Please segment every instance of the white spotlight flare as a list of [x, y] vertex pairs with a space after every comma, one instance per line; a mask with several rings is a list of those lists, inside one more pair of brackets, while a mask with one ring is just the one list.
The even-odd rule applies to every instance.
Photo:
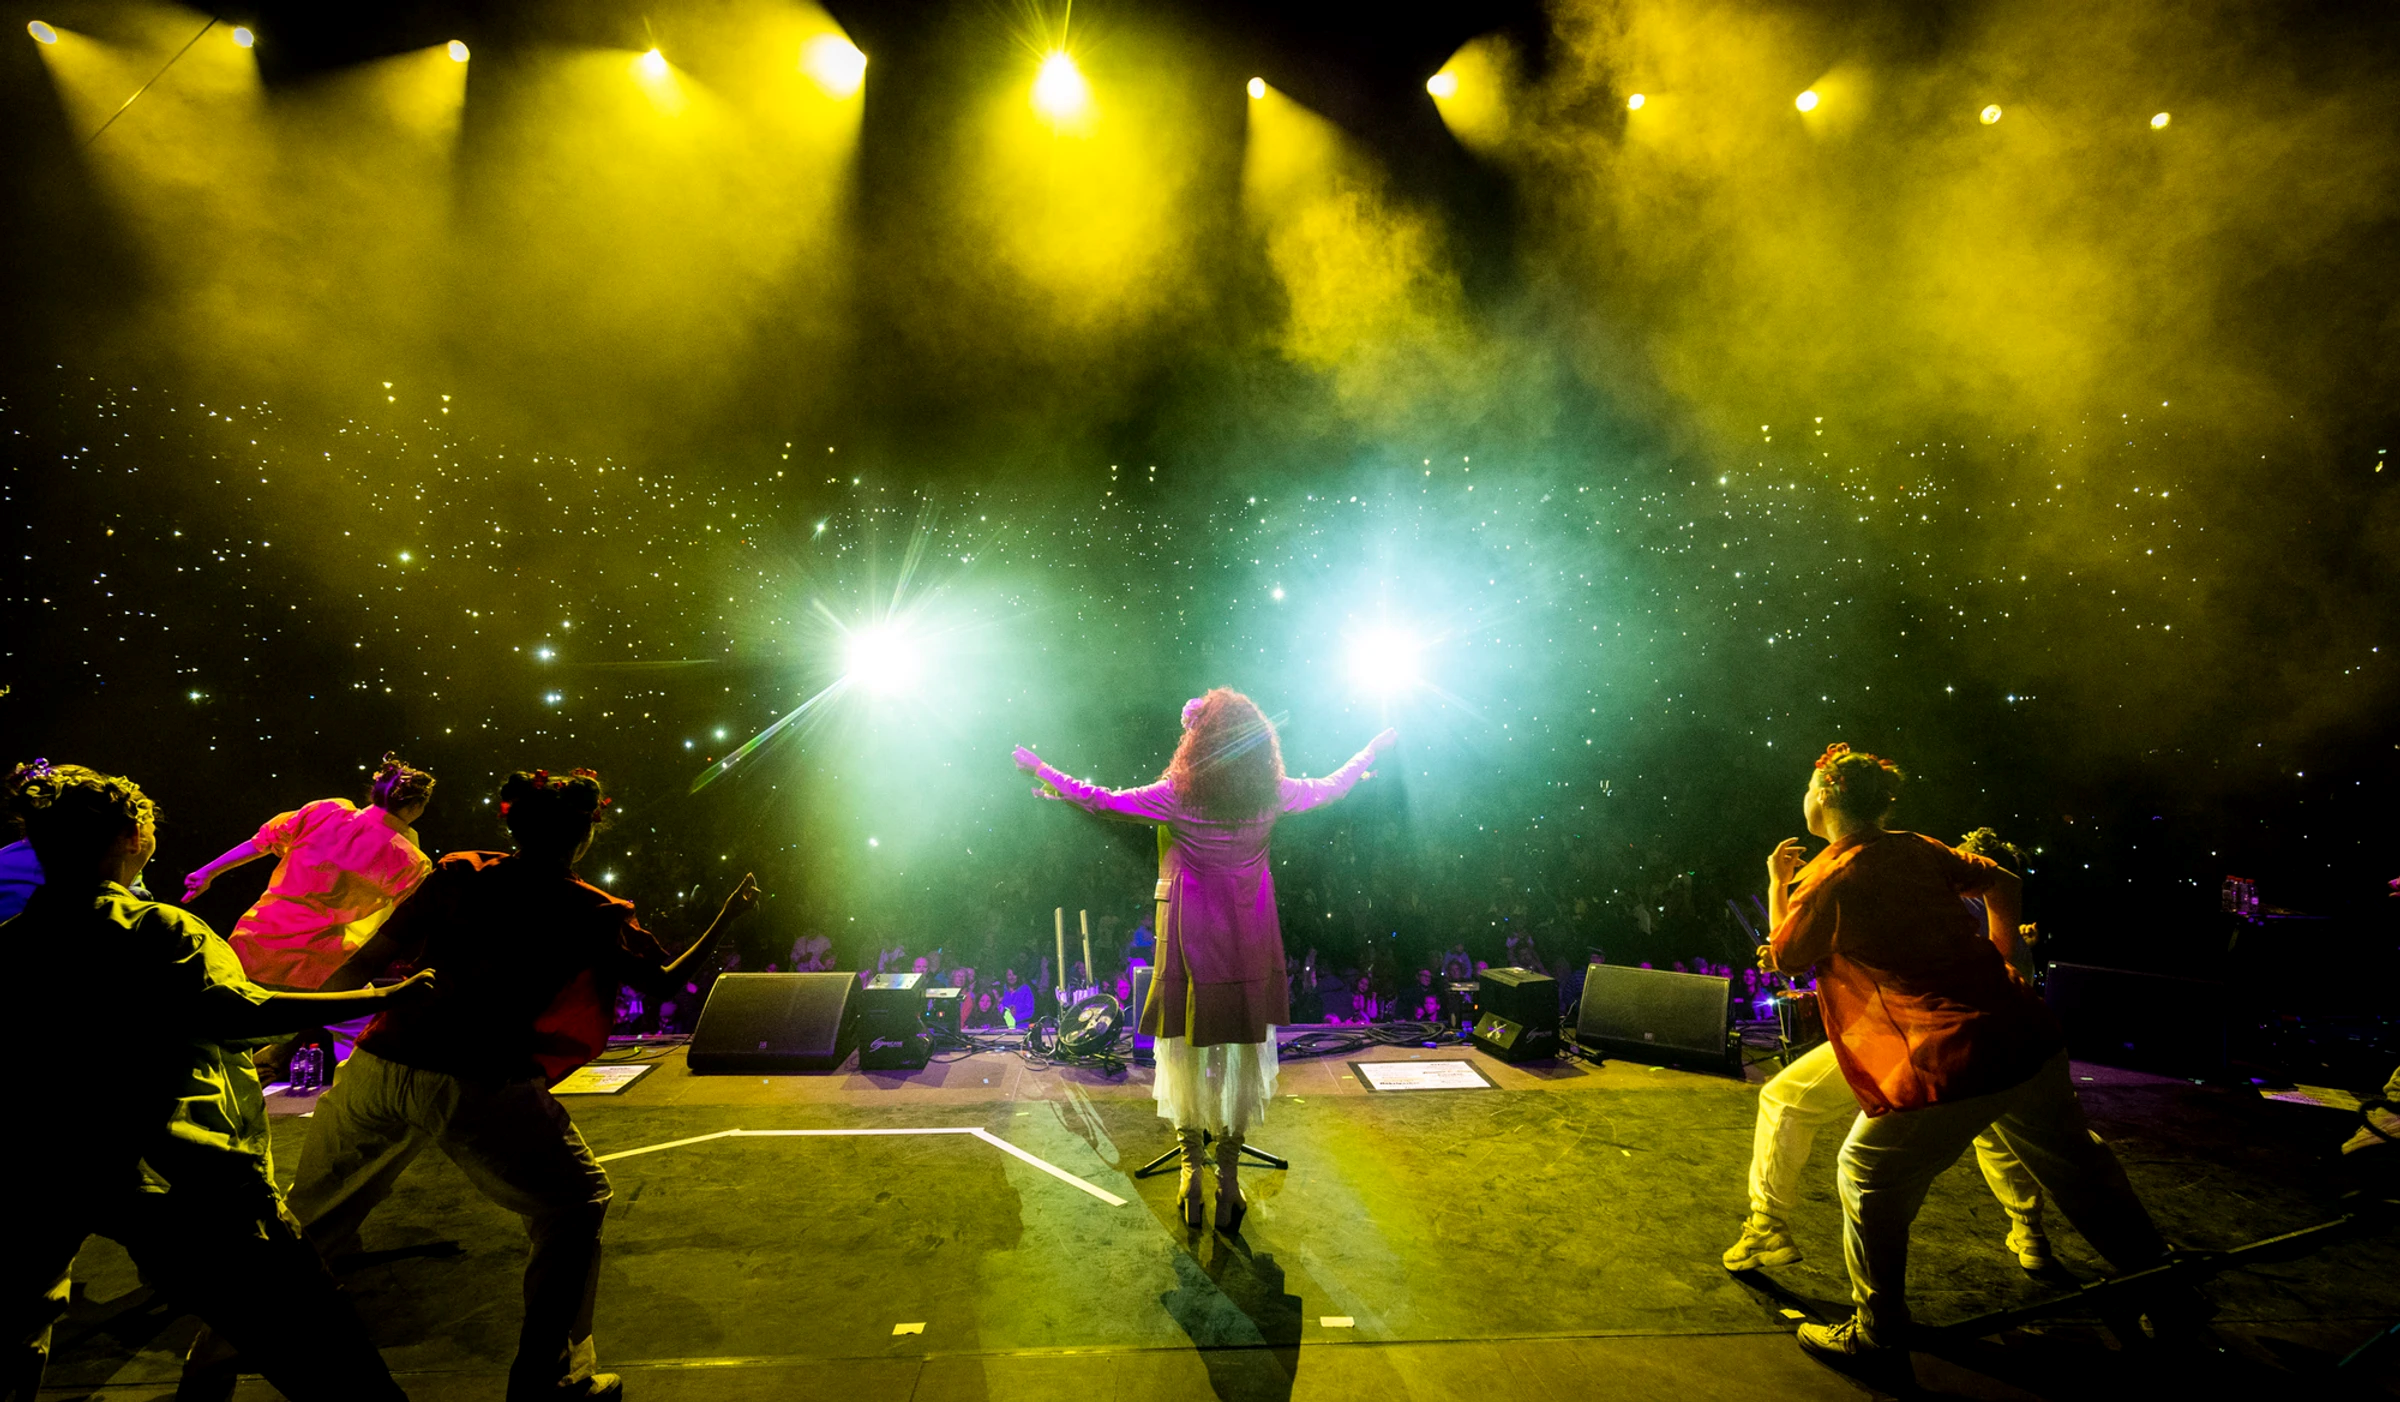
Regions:
[[1385, 627], [1362, 633], [1352, 640], [1348, 653], [1348, 666], [1353, 683], [1362, 691], [1381, 696], [1389, 696], [1421, 683], [1422, 645], [1414, 635], [1402, 630]]
[[913, 691], [922, 679], [925, 664], [920, 649], [896, 625], [885, 623], [863, 628], [849, 634], [845, 657], [845, 681], [874, 695], [891, 696]]

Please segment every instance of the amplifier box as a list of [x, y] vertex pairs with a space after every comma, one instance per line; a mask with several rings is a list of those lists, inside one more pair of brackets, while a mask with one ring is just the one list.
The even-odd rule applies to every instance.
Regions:
[[1559, 1046], [1560, 1011], [1557, 980], [1519, 967], [1484, 969], [1478, 979], [1474, 1020], [1469, 1040], [1488, 1053], [1511, 1063], [1553, 1057]]

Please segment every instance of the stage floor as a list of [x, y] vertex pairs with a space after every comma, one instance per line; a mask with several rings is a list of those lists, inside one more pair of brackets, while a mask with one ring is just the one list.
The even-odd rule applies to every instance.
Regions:
[[[1906, 1378], [1859, 1380], [1811, 1363], [1789, 1339], [1795, 1311], [1830, 1320], [1847, 1312], [1830, 1142], [1822, 1144], [1795, 1227], [1809, 1259], [1746, 1281], [1717, 1264], [1741, 1219], [1756, 1084], [1623, 1063], [1512, 1068], [1469, 1049], [1379, 1048], [1359, 1059], [1468, 1060], [1492, 1089], [1373, 1093], [1343, 1060], [1290, 1062], [1258, 1141], [1292, 1164], [1243, 1176], [1253, 1204], [1240, 1241], [1187, 1236], [1171, 1211], [1172, 1176], [1130, 1176], [1171, 1141], [1138, 1067], [1117, 1078], [984, 1053], [912, 1073], [739, 1077], [690, 1075], [677, 1050], [620, 1095], [572, 1097], [573, 1115], [615, 1181], [597, 1329], [602, 1358], [640, 1398], [839, 1398], [843, 1402], [1053, 1395], [1084, 1399], [1450, 1397], [1497, 1388], [1521, 1396], [1853, 1398]], [[2191, 1247], [2225, 1247], [2325, 1220], [2360, 1165], [2330, 1161], [2345, 1117], [2225, 1089], [2079, 1065], [2085, 1102], [2169, 1236]], [[370, 1252], [344, 1274], [402, 1383], [418, 1399], [497, 1398], [517, 1327], [523, 1230], [436, 1154], [426, 1155], [365, 1232]], [[2209, 1381], [2260, 1395], [2322, 1394], [2320, 1369], [2400, 1315], [2390, 1237], [2367, 1237], [2220, 1276], [2207, 1287], [2227, 1351]], [[126, 1399], [168, 1396], [191, 1324], [154, 1305], [120, 1250], [98, 1239], [87, 1246], [44, 1396]], [[1937, 1183], [1916, 1234], [1911, 1281], [1920, 1319], [1936, 1325], [2058, 1292], [2026, 1276], [2000, 1247], [2006, 1224], [1968, 1159]], [[2083, 1396], [2160, 1380], [2088, 1321], [2067, 1320], [1912, 1362], [1917, 1386], [1938, 1396]], [[277, 1099], [276, 1148], [286, 1174], [304, 1131], [306, 1102]], [[2092, 1279], [2098, 1260], [2062, 1222], [2052, 1238], [2069, 1270]], [[2372, 1389], [2400, 1393], [2400, 1366], [2375, 1371]], [[275, 1395], [252, 1378], [243, 1397]]]

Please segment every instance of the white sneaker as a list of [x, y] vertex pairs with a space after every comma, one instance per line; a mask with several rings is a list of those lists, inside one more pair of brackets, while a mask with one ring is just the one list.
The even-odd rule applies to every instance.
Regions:
[[1834, 1325], [1803, 1323], [1796, 1332], [1796, 1340], [1804, 1350], [1816, 1356], [1837, 1359], [1865, 1359], [1898, 1352], [1867, 1334], [1862, 1322], [1854, 1315]]
[[1746, 1219], [1739, 1240], [1723, 1254], [1722, 1263], [1727, 1270], [1735, 1272], [1795, 1264], [1804, 1256], [1782, 1223], [1778, 1220], [1754, 1213]]

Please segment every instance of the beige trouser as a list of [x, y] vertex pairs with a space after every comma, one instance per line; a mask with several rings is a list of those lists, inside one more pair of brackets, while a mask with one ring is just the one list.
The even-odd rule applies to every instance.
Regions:
[[2026, 1080], [2001, 1092], [1855, 1120], [1839, 1157], [1839, 1185], [1845, 1212], [1844, 1251], [1861, 1320], [1870, 1338], [1888, 1342], [1903, 1336], [1911, 1320], [1904, 1292], [1910, 1228], [1930, 1186], [1980, 1135], [1994, 1131], [2057, 1208], [2112, 1267], [2125, 1272], [2156, 1264], [2167, 1248], [2111, 1150], [2093, 1138], [2073, 1089], [2063, 1049]]
[[[1831, 1043], [1822, 1043], [1795, 1059], [1761, 1087], [1748, 1183], [1751, 1212], [1780, 1221], [1787, 1219], [1797, 1199], [1801, 1173], [1820, 1130], [1833, 1121], [1858, 1116], [1857, 1100], [1839, 1069]], [[1974, 1137], [1973, 1145], [1981, 1173], [2011, 1222], [2010, 1247], [2042, 1237], [2040, 1189], [2038, 1183], [1992, 1129], [1988, 1129]]]
[[612, 1190], [562, 1105], [537, 1081], [483, 1083], [395, 1063], [362, 1049], [341, 1066], [334, 1085], [315, 1106], [288, 1200], [317, 1248], [330, 1257], [356, 1248], [359, 1228], [371, 1210], [389, 1196], [406, 1166], [429, 1145], [438, 1145], [486, 1197], [523, 1217], [532, 1243], [524, 1281], [524, 1320], [510, 1384], [511, 1394], [534, 1393], [590, 1378], [595, 1368], [592, 1319], [599, 1275], [601, 1227]]

